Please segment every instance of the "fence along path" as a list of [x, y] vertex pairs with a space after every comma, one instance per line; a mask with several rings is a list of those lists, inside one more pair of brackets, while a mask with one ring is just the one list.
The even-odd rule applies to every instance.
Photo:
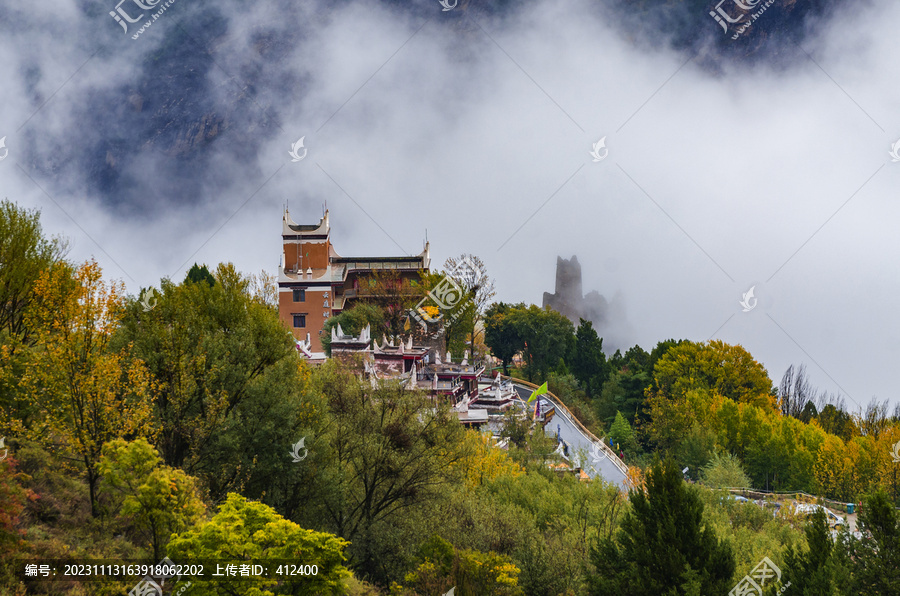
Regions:
[[[554, 404], [557, 412], [564, 416], [593, 444], [599, 446], [599, 449], [606, 454], [608, 458], [622, 473], [627, 479], [628, 475], [628, 467], [608, 445], [602, 440], [598, 438], [592, 433], [575, 417], [558, 396], [549, 391], [541, 396]], [[538, 388], [538, 386], [529, 382], [511, 376], [507, 376], [500, 374], [501, 378], [509, 380], [515, 384], [530, 388], [533, 390]]]

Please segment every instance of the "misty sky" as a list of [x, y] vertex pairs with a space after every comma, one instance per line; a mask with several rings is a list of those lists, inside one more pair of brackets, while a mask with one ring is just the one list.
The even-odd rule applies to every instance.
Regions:
[[[445, 12], [437, 0], [398, 6], [388, 2], [176, 1], [136, 40], [108, 15], [117, 3], [52, 0], [23, 6], [0, 0], [0, 134], [9, 153], [0, 163], [0, 196], [41, 210], [45, 233], [69, 237], [73, 261], [96, 257], [108, 277], [122, 279], [133, 294], [167, 276], [180, 281], [192, 263], [231, 261], [244, 272], [274, 271], [279, 260], [282, 206], [288, 201], [294, 221], [316, 223], [327, 201], [336, 251], [345, 256], [419, 254], [427, 230], [435, 269], [449, 256], [476, 253], [495, 277], [499, 300], [540, 303], [543, 291], [552, 291], [557, 256], [579, 256], [586, 290], [618, 298], [627, 318], [609, 332], [649, 350], [662, 338], [718, 339], [747, 347], [777, 383], [789, 364], [806, 364], [814, 386], [844, 395], [851, 411], [875, 397], [898, 403], [893, 367], [900, 357], [897, 314], [900, 205], [896, 204], [900, 167], [888, 154], [900, 135], [900, 65], [895, 50], [900, 4], [883, 0], [836, 10], [808, 27], [799, 47], [767, 32], [767, 51], [742, 61], [739, 53], [715, 53], [700, 41], [690, 49], [672, 49], [663, 30], [634, 18], [623, 21], [596, 2], [532, 1], [479, 12], [474, 1]], [[700, 39], [725, 36], [707, 12], [712, 2], [684, 26], [701, 28]], [[302, 136], [308, 155], [295, 164], [287, 151]], [[608, 157], [596, 163], [588, 152], [604, 136]], [[755, 285], [756, 308], [744, 313], [739, 301]], [[142, 13], [128, 0], [129, 15]]]

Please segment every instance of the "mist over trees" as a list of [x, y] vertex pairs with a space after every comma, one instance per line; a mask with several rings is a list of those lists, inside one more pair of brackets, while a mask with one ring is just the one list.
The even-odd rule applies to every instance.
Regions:
[[[15, 231], [0, 240], [3, 321], [0, 340], [0, 591], [13, 594], [126, 593], [138, 582], [117, 578], [102, 582], [46, 581], [21, 576], [17, 559], [110, 559], [157, 563], [165, 555], [177, 562], [233, 557], [254, 563], [301, 560], [320, 569], [315, 578], [191, 579], [197, 594], [329, 594], [403, 596], [432, 593], [538, 595], [727, 593], [765, 557], [776, 563], [798, 594], [887, 594], [899, 592], [900, 468], [891, 456], [900, 438], [900, 420], [877, 398], [859, 413], [847, 412], [840, 399], [815, 390], [803, 366], [789, 368], [776, 388], [764, 367], [739, 345], [671, 339], [606, 355], [594, 325], [581, 319], [577, 327], [559, 313], [522, 303], [463, 304], [473, 315], [454, 345], [479, 345], [479, 326], [494, 358], [484, 364], [547, 385], [586, 427], [623, 450], [630, 484], [628, 493], [598, 480], [587, 482], [568, 470], [555, 441], [532, 417], [505, 415], [497, 438], [510, 440], [503, 450], [492, 436], [463, 428], [448, 404], [388, 382], [364, 382], [335, 360], [314, 368], [301, 360], [259, 277], [241, 273], [231, 263], [196, 267], [180, 282], [162, 279], [151, 303], [126, 294], [120, 282], [105, 279], [97, 262], [69, 263], [58, 242], [43, 238], [37, 214], [5, 202], [0, 210], [0, 229]], [[802, 492], [858, 505], [859, 534], [826, 528], [823, 516], [774, 515], [762, 505], [735, 502], [726, 487]], [[366, 303], [339, 316], [353, 333], [366, 323], [393, 332], [385, 305]]]

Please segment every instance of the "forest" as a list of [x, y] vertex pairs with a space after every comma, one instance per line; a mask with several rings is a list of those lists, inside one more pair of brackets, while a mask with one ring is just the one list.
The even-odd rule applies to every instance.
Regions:
[[[278, 319], [271, 276], [238, 272], [231, 264], [195, 265], [181, 281], [163, 279], [151, 298], [127, 295], [123, 283], [105, 278], [97, 262], [71, 263], [65, 240], [45, 237], [38, 214], [5, 200], [0, 205], [0, 433], [0, 594], [135, 594], [136, 577], [48, 578], [23, 573], [27, 563], [104, 561], [153, 564], [165, 559], [181, 564], [218, 561], [276, 566], [287, 563], [315, 566], [316, 573], [289, 577], [177, 577], [163, 583], [160, 592], [177, 594], [497, 595], [727, 595], [767, 560], [778, 568], [778, 581], [763, 582], [759, 592], [805, 595], [900, 594], [900, 517], [897, 512], [900, 465], [891, 454], [900, 437], [898, 413], [875, 399], [863, 412], [848, 412], [840, 398], [817, 392], [802, 364], [785, 371], [778, 386], [745, 349], [718, 341], [664, 340], [648, 351], [638, 346], [607, 356], [593, 326], [532, 305], [491, 302], [492, 285], [484, 280], [459, 280], [472, 291], [446, 330], [446, 347], [460, 356], [465, 351], [515, 377], [547, 385], [591, 431], [620, 445], [636, 479], [630, 491], [554, 469], [556, 439], [528, 420], [508, 415], [501, 430], [509, 448], [499, 449], [491, 436], [461, 426], [448, 406], [391, 383], [368, 383], [334, 360], [314, 368], [301, 361], [290, 334]], [[766, 507], [739, 502], [725, 488], [799, 492], [857, 505], [859, 533], [831, 529], [822, 512], [774, 515]], [[392, 304], [363, 303], [328, 322], [353, 334], [372, 323], [381, 335], [402, 334], [406, 296]]]
[[646, 467], [657, 454], [668, 453], [689, 470], [690, 479], [701, 480], [701, 469], [720, 455], [736, 457], [750, 480], [746, 486], [773, 491], [802, 491], [841, 501], [856, 502], [864, 495], [882, 488], [895, 504], [900, 504], [900, 471], [892, 448], [900, 439], [900, 403], [889, 416], [887, 400], [872, 399], [862, 412], [848, 413], [845, 399], [815, 389], [803, 365], [789, 367], [776, 387], [763, 367], [744, 348], [719, 341], [699, 342], [671, 339], [659, 342], [649, 352], [639, 346], [607, 357], [592, 323], [581, 320], [577, 328], [560, 314], [533, 306], [492, 304], [485, 314], [485, 342], [507, 368], [515, 354], [522, 353], [522, 366], [511, 373], [536, 382], [548, 381], [549, 386], [597, 436], [609, 435], [624, 448], [630, 462]]

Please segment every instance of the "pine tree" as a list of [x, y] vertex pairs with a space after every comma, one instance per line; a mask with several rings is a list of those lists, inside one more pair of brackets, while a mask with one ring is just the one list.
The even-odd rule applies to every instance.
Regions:
[[210, 272], [206, 265], [200, 266], [195, 262], [186, 276], [185, 282], [190, 282], [197, 283], [203, 281], [207, 282], [211, 286], [215, 285], [216, 281], [214, 276]]
[[791, 583], [791, 592], [799, 596], [827, 596], [838, 593], [834, 591], [834, 562], [833, 558], [834, 544], [830, 534], [826, 519], [826, 515], [822, 509], [818, 509], [811, 518], [809, 523], [805, 528], [808, 550], [804, 552], [794, 549], [793, 545], [789, 545], [785, 554], [785, 561], [786, 565], [785, 576]]
[[609, 435], [613, 442], [621, 445], [623, 449], [627, 447], [631, 447], [633, 439], [633, 430], [627, 421], [621, 413], [617, 411], [615, 419], [610, 428]]
[[864, 537], [851, 543], [851, 559], [856, 562], [854, 570], [854, 594], [864, 595], [885, 594], [900, 594], [900, 516], [894, 508], [887, 494], [881, 490], [867, 498], [858, 519]]
[[575, 344], [569, 359], [571, 363], [570, 369], [585, 391], [589, 396], [598, 395], [602, 385], [608, 375], [608, 367], [605, 355], [602, 350], [602, 340], [594, 329], [591, 322], [580, 319], [576, 335]]
[[646, 491], [636, 490], [629, 494], [632, 510], [626, 514], [615, 539], [607, 538], [591, 549], [590, 559], [598, 572], [589, 577], [589, 595], [600, 596], [614, 594], [618, 596], [686, 596], [690, 594], [728, 594], [735, 567], [734, 556], [730, 545], [719, 540], [712, 529], [702, 523], [703, 505], [695, 489], [685, 484], [674, 460], [668, 459], [653, 465], [647, 476]]

